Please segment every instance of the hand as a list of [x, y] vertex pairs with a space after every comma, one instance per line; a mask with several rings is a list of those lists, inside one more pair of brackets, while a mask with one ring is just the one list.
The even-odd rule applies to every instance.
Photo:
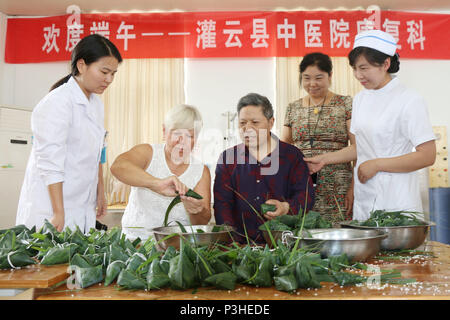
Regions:
[[287, 214], [289, 211], [289, 203], [287, 202], [281, 202], [277, 200], [273, 199], [270, 199], [265, 202], [267, 204], [275, 205], [276, 206], [276, 210], [272, 212], [269, 211], [264, 214], [264, 217], [269, 220], [270, 220], [278, 216]]
[[349, 218], [351, 218], [354, 199], [354, 193], [353, 186], [351, 186], [348, 190], [345, 196], [344, 202], [347, 209], [346, 213], [345, 211], [345, 216]]
[[101, 218], [105, 216], [107, 212], [107, 203], [106, 198], [104, 194], [104, 192], [98, 192], [97, 197], [97, 215], [96, 213], [97, 218]]
[[64, 228], [65, 222], [65, 216], [64, 212], [60, 213], [57, 213], [55, 212], [50, 222], [57, 230], [57, 231], [62, 232]]
[[302, 159], [306, 162], [306, 163], [308, 167], [310, 174], [313, 174], [321, 170], [326, 164], [322, 157], [320, 155], [318, 156], [308, 158], [306, 157]]
[[190, 214], [195, 215], [203, 211], [203, 201], [200, 199], [196, 199], [192, 197], [188, 197], [183, 195], [181, 196], [180, 197], [182, 202], [184, 206], [186, 211]]
[[154, 191], [161, 194], [165, 196], [174, 197], [179, 194], [180, 196], [185, 195], [188, 190], [187, 186], [186, 186], [175, 176], [171, 176], [163, 179], [159, 179], [159, 180]]
[[366, 161], [359, 166], [358, 171], [358, 178], [361, 183], [365, 183], [370, 179], [377, 174], [379, 170], [378, 167], [377, 159], [372, 159], [374, 160], [370, 160]]

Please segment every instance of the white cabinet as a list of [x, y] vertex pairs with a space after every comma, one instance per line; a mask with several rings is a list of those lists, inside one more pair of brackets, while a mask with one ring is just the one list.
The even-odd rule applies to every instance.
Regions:
[[31, 111], [12, 107], [4, 107], [0, 106], [0, 229], [10, 228], [15, 225], [18, 201], [31, 148], [32, 143], [31, 122]]

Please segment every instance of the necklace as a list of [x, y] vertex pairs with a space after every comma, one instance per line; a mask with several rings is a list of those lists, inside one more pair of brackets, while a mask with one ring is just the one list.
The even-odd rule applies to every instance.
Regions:
[[[314, 114], [318, 114], [319, 110], [319, 104], [315, 105], [313, 105], [314, 107]], [[309, 97], [309, 106], [311, 106], [311, 100]], [[321, 108], [323, 106], [323, 102], [322, 104]]]
[[[321, 112], [322, 114], [323, 107], [328, 96], [328, 92], [322, 102], [321, 106], [320, 107], [320, 112], [317, 107], [318, 105], [315, 106], [314, 110], [314, 114], [317, 114], [318, 112], [318, 115], [312, 135], [311, 134], [311, 126], [309, 125], [310, 121], [310, 113], [308, 109], [308, 126], [309, 140], [311, 149], [313, 149], [314, 140], [313, 136], [315, 135], [317, 127], [320, 118]], [[311, 106], [311, 99], [309, 96], [309, 106]]]

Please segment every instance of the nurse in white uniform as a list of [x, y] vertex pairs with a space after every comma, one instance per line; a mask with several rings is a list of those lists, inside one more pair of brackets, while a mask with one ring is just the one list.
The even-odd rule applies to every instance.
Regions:
[[355, 137], [356, 144], [336, 152], [324, 154], [313, 158], [305, 158], [312, 173], [320, 170], [324, 165], [347, 162], [356, 160], [354, 196], [353, 219], [360, 220], [368, 219], [371, 211], [381, 209], [392, 211], [397, 210], [408, 210], [422, 212], [417, 171], [434, 163], [436, 155], [435, 136], [430, 123], [426, 104], [423, 98], [412, 90], [402, 85], [393, 74], [399, 71], [399, 58], [396, 52], [396, 41], [392, 36], [379, 30], [371, 30], [356, 35], [353, 49], [349, 54], [349, 61], [355, 76], [365, 89], [358, 93], [353, 100], [353, 112], [350, 131]]
[[106, 214], [106, 203], [103, 186], [101, 156], [105, 138], [104, 119], [104, 106], [97, 94], [102, 94], [112, 81], [122, 58], [114, 44], [104, 37], [97, 35], [91, 35], [82, 39], [73, 50], [71, 57], [71, 74], [55, 83], [48, 94], [37, 104], [32, 113], [31, 124], [33, 135], [33, 144], [25, 175], [18, 206], [16, 224], [24, 224], [30, 228], [34, 226], [40, 228], [47, 219], [61, 232], [66, 226], [74, 230], [77, 225], [84, 233], [95, 226], [96, 217]]

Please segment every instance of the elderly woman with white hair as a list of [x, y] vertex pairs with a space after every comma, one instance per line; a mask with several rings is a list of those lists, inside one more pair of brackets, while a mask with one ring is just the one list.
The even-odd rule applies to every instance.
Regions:
[[[165, 143], [159, 144], [141, 144], [118, 156], [110, 168], [112, 173], [119, 181], [132, 186], [128, 204], [125, 210], [122, 220], [122, 229], [128, 238], [133, 239], [146, 237], [145, 231], [142, 227], [147, 229], [162, 226], [166, 209], [177, 194], [181, 196], [182, 203], [175, 206], [170, 212], [169, 221], [177, 221], [184, 225], [207, 224], [211, 218], [210, 199], [210, 189], [211, 179], [209, 169], [203, 164], [192, 156], [192, 151], [202, 125], [202, 119], [200, 113], [195, 107], [187, 105], [180, 105], [169, 110], [165, 118], [163, 128]], [[200, 200], [185, 196], [188, 189], [192, 189], [204, 198]]]

